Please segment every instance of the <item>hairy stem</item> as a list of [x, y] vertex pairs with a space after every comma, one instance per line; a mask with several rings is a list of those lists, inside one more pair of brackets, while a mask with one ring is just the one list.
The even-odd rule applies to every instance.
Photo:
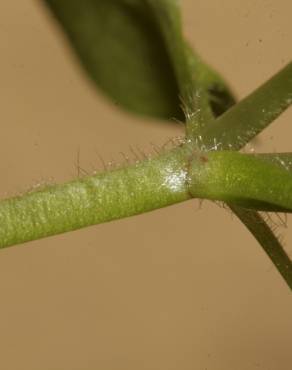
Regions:
[[292, 291], [292, 263], [289, 257], [286, 253], [281, 244], [270, 228], [261, 216], [253, 211], [232, 205], [228, 204], [230, 208], [256, 238], [258, 242], [262, 245], [265, 252], [270, 258], [279, 272], [287, 283]]
[[218, 151], [216, 152], [203, 153], [200, 155], [194, 154], [189, 174], [190, 178], [190, 188], [191, 194], [194, 190], [196, 198], [197, 197], [234, 203], [243, 207], [266, 211], [281, 211], [292, 212], [292, 174], [280, 165], [266, 159], [267, 157], [248, 155], [230, 151]]
[[45, 189], [9, 199], [0, 202], [0, 247], [4, 247], [57, 234], [108, 221], [142, 213], [176, 203], [190, 198], [186, 185], [187, 167], [187, 161], [186, 148], [177, 148], [155, 159], [147, 160], [131, 166], [76, 180], [65, 184], [52, 186]]

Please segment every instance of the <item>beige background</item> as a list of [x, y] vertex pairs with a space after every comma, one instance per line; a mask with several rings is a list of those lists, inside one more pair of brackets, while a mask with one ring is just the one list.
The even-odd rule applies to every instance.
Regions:
[[[144, 215], [85, 229], [0, 251], [0, 368], [7, 370], [143, 370], [253, 370], [291, 370], [292, 306], [291, 293], [251, 235], [227, 211], [207, 202], [199, 209], [197, 200]], [[151, 151], [150, 141], [161, 145], [171, 136], [183, 134], [182, 128], [147, 121], [116, 110], [104, 97], [95, 92], [66, 48], [58, 30], [52, 25], [37, 1], [1, 0], [0, 5], [0, 94], [1, 98], [0, 197], [17, 194], [40, 182], [63, 182], [77, 175], [76, 158], [79, 149], [81, 167], [90, 172], [101, 166], [96, 152], [100, 153], [105, 161], [122, 161], [122, 152], [130, 155], [129, 145], [133, 144], [147, 152]], [[243, 97], [291, 59], [292, 7], [290, 0], [222, 0], [182, 1], [186, 35], [206, 59], [224, 74], [239, 97]], [[259, 151], [291, 151], [292, 109], [264, 133], [255, 148]], [[283, 236], [287, 250], [292, 254], [292, 232], [281, 227], [277, 230]]]

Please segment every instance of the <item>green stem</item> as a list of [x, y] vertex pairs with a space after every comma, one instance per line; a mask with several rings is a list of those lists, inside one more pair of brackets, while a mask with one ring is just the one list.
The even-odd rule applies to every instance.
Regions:
[[187, 43], [185, 43], [185, 49], [188, 61], [188, 66], [192, 74], [193, 85], [192, 88], [184, 98], [184, 109], [186, 117], [186, 136], [188, 140], [196, 141], [202, 130], [206, 129], [209, 124], [214, 121], [214, 116], [211, 107], [211, 97], [208, 91], [219, 83], [220, 79], [215, 72], [204, 63], [201, 60], [195, 53]]
[[250, 232], [254, 235], [274, 264], [279, 272], [287, 283], [292, 291], [292, 263], [289, 257], [286, 253], [279, 241], [270, 228], [261, 216], [256, 212], [229, 204], [229, 206], [239, 219], [243, 222]]
[[291, 62], [261, 86], [228, 110], [210, 125], [206, 126], [200, 134], [203, 137], [202, 148], [210, 148], [214, 147], [214, 139], [216, 139], [219, 150], [238, 150], [251, 140], [264, 129], [284, 111], [292, 104], [292, 62]]
[[155, 159], [150, 159], [131, 166], [80, 179], [61, 185], [51, 186], [42, 190], [25, 194], [21, 196], [1, 201], [0, 206], [0, 248], [61, 233], [104, 222], [142, 213], [179, 202], [190, 198], [186, 185], [187, 167], [187, 151], [183, 148], [178, 148]]
[[285, 152], [281, 153], [260, 153], [254, 154], [252, 155], [262, 159], [270, 162], [281, 167], [282, 169], [286, 169], [288, 171], [292, 171], [292, 153], [288, 152]]
[[292, 173], [284, 168], [258, 156], [247, 155], [231, 151], [220, 151], [206, 153], [202, 152], [202, 155], [194, 154], [192, 164], [190, 168], [190, 192], [194, 191], [196, 197], [204, 198], [229, 202], [248, 208], [267, 211], [292, 211]]

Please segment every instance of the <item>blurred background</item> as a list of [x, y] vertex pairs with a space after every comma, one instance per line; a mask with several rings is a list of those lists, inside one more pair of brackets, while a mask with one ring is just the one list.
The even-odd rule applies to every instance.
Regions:
[[[201, 205], [195, 200], [150, 213], [57, 236], [0, 251], [0, 368], [7, 370], [192, 370], [291, 370], [292, 301], [289, 289], [255, 240], [230, 212], [206, 201]], [[88, 173], [103, 168], [99, 156], [106, 162], [124, 162], [123, 154], [133, 157], [130, 145], [137, 152], [153, 153], [151, 142], [161, 146], [171, 137], [184, 135], [181, 126], [136, 117], [119, 110], [93, 88], [69, 50], [61, 34], [38, 1], [0, 1], [0, 91], [1, 97], [0, 198], [21, 193], [39, 184], [64, 182], [78, 176], [78, 164]], [[205, 59], [225, 76], [238, 97], [242, 98], [291, 60], [292, 4], [290, 0], [223, 0], [219, 2], [208, 0], [182, 0], [182, 7], [186, 37]], [[251, 145], [257, 151], [291, 151], [292, 109], [284, 114]], [[292, 231], [283, 227], [283, 221], [274, 215], [271, 221], [279, 225], [277, 231], [284, 241], [285, 248], [292, 255]]]

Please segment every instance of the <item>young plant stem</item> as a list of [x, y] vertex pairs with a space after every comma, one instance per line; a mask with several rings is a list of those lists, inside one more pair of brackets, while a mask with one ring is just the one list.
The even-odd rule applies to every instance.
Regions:
[[281, 70], [257, 89], [228, 110], [210, 124], [205, 126], [201, 132], [203, 143], [203, 147], [210, 149], [214, 146], [214, 138], [217, 141], [219, 150], [239, 150], [270, 124], [274, 120], [292, 104], [292, 61]]
[[138, 214], [186, 200], [191, 197], [187, 190], [186, 181], [188, 161], [185, 148], [177, 148], [154, 159], [145, 160], [134, 165], [79, 179], [60, 185], [50, 186], [42, 190], [32, 192], [6, 200], [0, 201], [0, 248], [53, 235], [108, 221], [126, 217]]
[[270, 228], [265, 221], [259, 214], [247, 209], [233, 205], [229, 205], [230, 208], [256, 238], [261, 245], [265, 246], [264, 249], [267, 254], [272, 261], [275, 266], [292, 291], [292, 265], [291, 261], [289, 257], [286, 253], [281, 244]]
[[194, 154], [189, 173], [190, 179], [190, 192], [194, 191], [196, 197], [222, 201], [239, 205], [248, 208], [267, 211], [280, 211], [292, 212], [292, 174], [284, 168], [258, 156], [248, 155], [231, 151], [213, 151], [208, 153], [201, 152], [201, 155]]
[[[0, 202], [0, 247], [3, 247], [69, 231], [95, 224], [126, 217], [142, 213], [196, 197], [236, 203], [245, 207], [281, 211], [285, 205], [290, 212], [292, 208], [292, 176], [290, 172], [273, 163], [269, 160], [262, 160], [254, 156], [231, 152], [214, 152], [206, 153], [196, 150], [192, 143], [187, 143], [153, 159], [148, 159], [130, 166], [75, 180], [65, 184], [52, 186], [9, 199]], [[266, 186], [266, 182], [270, 181], [271, 171], [279, 181], [275, 181], [272, 193]], [[256, 185], [252, 180], [254, 171], [261, 172], [263, 176], [258, 176]], [[287, 191], [282, 192], [282, 182], [288, 186]]]

